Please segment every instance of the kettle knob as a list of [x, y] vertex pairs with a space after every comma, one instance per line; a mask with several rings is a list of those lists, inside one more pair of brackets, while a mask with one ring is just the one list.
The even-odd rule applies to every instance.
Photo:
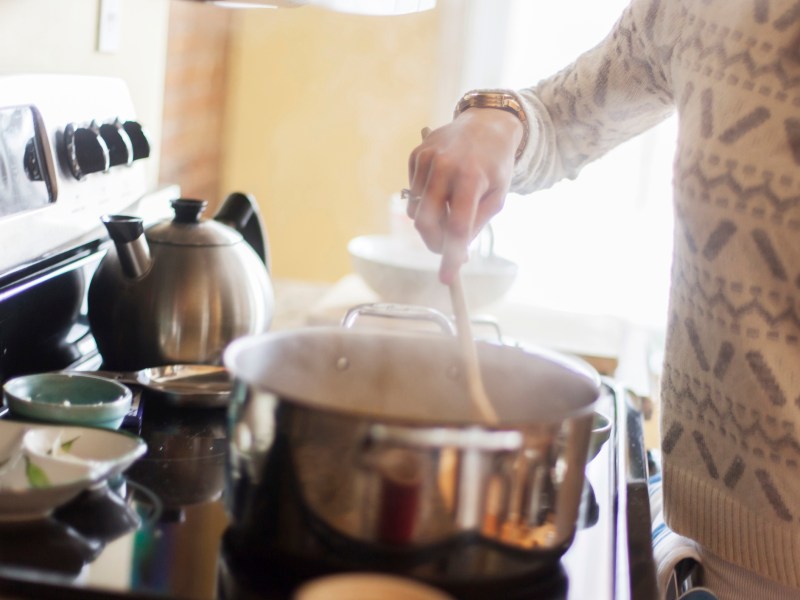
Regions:
[[207, 205], [207, 201], [194, 199], [180, 198], [171, 201], [171, 205], [175, 213], [173, 223], [188, 224], [195, 224], [199, 223], [201, 214], [205, 209]]

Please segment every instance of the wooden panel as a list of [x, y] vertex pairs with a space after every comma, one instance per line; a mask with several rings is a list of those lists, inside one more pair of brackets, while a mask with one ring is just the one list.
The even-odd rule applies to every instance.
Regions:
[[226, 90], [228, 52], [231, 20], [231, 11], [213, 6], [179, 0], [171, 0], [170, 7], [161, 149], [160, 176], [161, 183], [178, 183], [181, 187], [183, 196], [208, 200], [213, 210], [224, 192], [220, 188], [221, 146]]

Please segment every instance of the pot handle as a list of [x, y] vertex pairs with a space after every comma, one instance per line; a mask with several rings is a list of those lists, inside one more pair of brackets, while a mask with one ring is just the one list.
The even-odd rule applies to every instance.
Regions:
[[455, 336], [456, 332], [453, 324], [450, 319], [441, 312], [431, 308], [422, 306], [391, 303], [367, 303], [350, 308], [345, 315], [341, 323], [344, 328], [352, 328], [359, 318], [367, 316], [394, 319], [411, 320], [425, 322], [431, 322], [439, 326], [444, 333]]

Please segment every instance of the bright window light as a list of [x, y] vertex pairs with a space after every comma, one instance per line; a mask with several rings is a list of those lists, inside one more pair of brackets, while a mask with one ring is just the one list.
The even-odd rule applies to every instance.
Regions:
[[[604, 315], [658, 329], [665, 327], [672, 246], [672, 169], [677, 125], [674, 118], [631, 140], [586, 167], [575, 181], [563, 181], [552, 188], [523, 197], [510, 195], [502, 212], [493, 221], [497, 252], [521, 265], [519, 277], [509, 294], [508, 301], [586, 315]], [[527, 0], [507, 0], [506, 7], [505, 48], [498, 53], [502, 68], [486, 66], [483, 73], [473, 73], [464, 88], [493, 86], [517, 88], [530, 86], [560, 70], [607, 35], [629, 0], [534, 2]], [[471, 55], [486, 56], [498, 42], [496, 23], [492, 24], [493, 37], [481, 29], [489, 18], [473, 18], [472, 42], [487, 48], [471, 48]], [[498, 0], [476, 3], [496, 13]]]

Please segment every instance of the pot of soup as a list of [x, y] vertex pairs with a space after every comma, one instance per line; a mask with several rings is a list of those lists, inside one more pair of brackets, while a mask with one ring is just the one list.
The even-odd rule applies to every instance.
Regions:
[[231, 403], [226, 495], [233, 525], [245, 545], [268, 550], [265, 556], [277, 553], [303, 556], [313, 546], [324, 545], [349, 565], [403, 570], [437, 555], [452, 557], [454, 547], [465, 548], [463, 568], [473, 576], [498, 572], [496, 556], [513, 556], [513, 570], [557, 558], [567, 549], [575, 531], [596, 402], [601, 390], [599, 375], [581, 361], [543, 350], [481, 342], [476, 346], [484, 385], [499, 419], [491, 424], [483, 423], [470, 403], [458, 345], [453, 335], [393, 329], [330, 327], [278, 331], [239, 339], [227, 348], [223, 360], [236, 381]]

